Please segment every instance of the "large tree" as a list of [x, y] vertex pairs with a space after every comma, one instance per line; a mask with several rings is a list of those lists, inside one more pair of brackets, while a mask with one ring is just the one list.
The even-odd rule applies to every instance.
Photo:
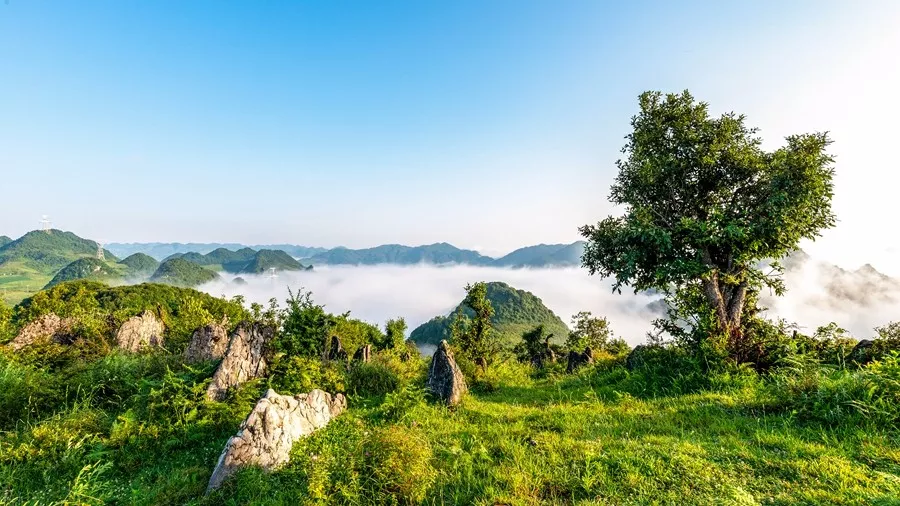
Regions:
[[706, 103], [698, 102], [686, 91], [680, 94], [644, 93], [639, 97], [640, 111], [631, 121], [633, 131], [627, 135], [618, 175], [611, 191], [610, 202], [624, 207], [624, 215], [579, 228], [588, 241], [582, 261], [592, 274], [615, 278], [614, 290], [628, 284], [636, 290], [657, 289], [668, 293], [693, 286], [700, 289], [733, 358], [740, 359], [746, 346], [741, 320], [747, 296], [765, 285], [780, 293], [783, 289], [778, 265], [766, 274], [759, 267], [763, 260], [779, 259], [797, 248], [801, 239], [815, 239], [823, 229], [833, 226], [835, 220], [831, 210], [833, 159], [826, 151], [830, 143], [827, 132], [787, 136], [785, 145], [773, 151], [763, 150], [756, 129], [745, 126], [745, 116], [732, 113], [711, 117]]

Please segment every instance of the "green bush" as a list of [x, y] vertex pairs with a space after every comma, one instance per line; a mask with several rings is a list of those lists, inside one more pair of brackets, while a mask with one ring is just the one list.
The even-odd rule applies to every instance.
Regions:
[[386, 365], [378, 362], [354, 364], [350, 367], [347, 379], [348, 391], [354, 394], [367, 397], [374, 396], [380, 396], [396, 390], [400, 385], [400, 379], [397, 374]]
[[529, 364], [524, 364], [515, 360], [504, 360], [502, 361], [497, 361], [486, 367], [483, 372], [478, 372], [472, 382], [472, 389], [477, 392], [481, 392], [488, 393], [497, 391], [504, 387], [527, 387], [533, 384], [531, 376], [533, 369]]
[[43, 370], [13, 361], [4, 354], [0, 353], [0, 430], [10, 429], [18, 422], [24, 423], [44, 416], [53, 410], [64, 397], [62, 387], [54, 376]]
[[346, 365], [334, 362], [324, 362], [319, 358], [296, 355], [290, 356], [279, 354], [274, 359], [268, 375], [268, 386], [281, 394], [294, 394], [307, 392], [317, 388], [331, 393], [346, 392], [347, 377]]
[[420, 430], [399, 425], [378, 429], [365, 444], [367, 474], [375, 478], [367, 483], [374, 488], [373, 494], [367, 498], [377, 504], [420, 504], [437, 475], [432, 463], [432, 451], [428, 440]]
[[900, 356], [894, 352], [857, 370], [838, 368], [809, 359], [796, 361], [775, 373], [768, 384], [773, 404], [790, 411], [802, 419], [831, 425], [864, 423], [893, 425], [900, 421]]

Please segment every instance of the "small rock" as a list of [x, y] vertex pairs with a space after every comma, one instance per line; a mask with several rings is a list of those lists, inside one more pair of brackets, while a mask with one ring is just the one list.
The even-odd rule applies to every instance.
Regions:
[[73, 332], [74, 320], [70, 318], [61, 318], [57, 315], [53, 313], [48, 313], [25, 325], [18, 334], [8, 345], [13, 350], [17, 351], [27, 346], [43, 341], [51, 341], [60, 344], [71, 344], [74, 340]]
[[429, 370], [426, 388], [449, 406], [456, 406], [461, 400], [462, 396], [467, 390], [467, 385], [465, 379], [454, 358], [452, 353], [449, 349], [446, 341], [442, 340], [438, 348], [433, 355]]
[[162, 322], [151, 311], [144, 311], [141, 315], [130, 318], [123, 323], [116, 335], [116, 341], [118, 346], [123, 349], [128, 351], [137, 352], [151, 346], [157, 346], [161, 347], [164, 343], [163, 336], [165, 328]]
[[346, 400], [342, 394], [333, 395], [319, 390], [313, 390], [309, 393], [292, 396], [280, 395], [270, 389], [258, 402], [250, 414], [241, 425], [236, 435], [229, 439], [219, 459], [208, 484], [207, 493], [216, 489], [230, 476], [242, 467], [252, 465], [261, 467], [264, 471], [272, 471], [285, 464], [289, 461], [291, 449], [295, 441], [323, 427], [346, 408]]
[[359, 363], [367, 363], [371, 360], [372, 347], [370, 344], [366, 344], [366, 345], [359, 347], [354, 354], [353, 361]]
[[213, 377], [206, 394], [209, 400], [219, 400], [223, 399], [228, 389], [239, 385], [250, 380], [261, 376], [265, 373], [267, 365], [266, 355], [268, 351], [268, 345], [274, 335], [274, 328], [257, 323], [251, 324], [241, 323], [231, 338], [223, 359]]
[[218, 324], [209, 324], [195, 331], [189, 344], [184, 354], [184, 360], [189, 363], [193, 363], [197, 362], [222, 358], [224, 355], [228, 346], [228, 341], [227, 331], [224, 325]]

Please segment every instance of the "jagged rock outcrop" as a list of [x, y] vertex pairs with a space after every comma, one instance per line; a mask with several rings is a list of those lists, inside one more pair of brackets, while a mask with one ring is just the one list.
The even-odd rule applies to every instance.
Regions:
[[221, 400], [229, 388], [234, 387], [252, 379], [262, 376], [266, 370], [268, 345], [274, 335], [274, 328], [256, 323], [252, 324], [241, 323], [232, 335], [223, 359], [213, 377], [206, 394], [209, 400]]
[[461, 400], [463, 395], [467, 390], [467, 385], [464, 377], [448, 347], [446, 340], [442, 340], [433, 356], [429, 369], [426, 388], [449, 406], [456, 406]]
[[257, 403], [253, 410], [241, 425], [236, 435], [229, 439], [208, 483], [207, 493], [217, 488], [230, 476], [243, 466], [256, 465], [267, 471], [271, 471], [288, 462], [291, 448], [296, 440], [307, 435], [324, 426], [346, 408], [346, 400], [342, 394], [333, 395], [319, 390], [313, 390], [309, 393], [292, 396], [280, 395], [270, 389]]
[[73, 329], [75, 321], [70, 318], [61, 318], [52, 312], [41, 316], [23, 327], [18, 334], [8, 345], [13, 350], [18, 350], [38, 342], [47, 341], [51, 341], [60, 344], [71, 344], [74, 340]]
[[325, 360], [336, 360], [346, 361], [348, 357], [347, 353], [343, 347], [339, 337], [334, 334], [331, 338], [330, 344], [324, 356]]
[[191, 363], [222, 358], [225, 354], [229, 343], [226, 327], [222, 324], [209, 324], [195, 331], [189, 344], [184, 353], [184, 361]]
[[366, 344], [366, 345], [359, 347], [354, 354], [353, 361], [359, 363], [367, 363], [371, 360], [372, 348], [371, 344]]
[[144, 311], [141, 315], [130, 318], [123, 323], [116, 335], [116, 341], [118, 346], [123, 349], [128, 351], [137, 352], [152, 346], [163, 346], [164, 342], [163, 336], [165, 328], [162, 322], [150, 311]]
[[570, 373], [583, 366], [594, 363], [593, 358], [593, 353], [590, 347], [586, 347], [584, 351], [580, 353], [573, 350], [568, 354], [567, 372]]

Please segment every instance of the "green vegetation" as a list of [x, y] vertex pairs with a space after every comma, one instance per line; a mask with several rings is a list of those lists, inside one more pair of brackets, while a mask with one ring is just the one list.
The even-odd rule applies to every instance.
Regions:
[[[522, 334], [538, 325], [543, 324], [548, 332], [554, 335], [552, 342], [563, 343], [569, 331], [564, 322], [542, 303], [541, 299], [529, 292], [516, 289], [503, 282], [487, 282], [486, 287], [486, 296], [494, 311], [491, 323], [500, 343], [509, 347], [518, 342]], [[450, 316], [438, 316], [414, 329], [410, 335], [410, 340], [420, 344], [437, 344], [443, 339], [450, 340], [451, 330], [457, 311], [462, 310], [464, 314], [471, 317], [474, 313], [461, 302]]]
[[670, 306], [699, 318], [680, 331], [670, 324], [665, 330], [715, 354], [726, 354], [736, 362], [760, 361], [760, 337], [750, 332], [758, 293], [764, 286], [779, 294], [784, 291], [779, 263], [771, 263], [771, 272], [764, 272], [758, 265], [766, 259], [779, 259], [797, 249], [800, 239], [813, 239], [836, 222], [831, 210], [833, 159], [825, 150], [831, 142], [826, 133], [787, 136], [787, 145], [772, 152], [762, 151], [756, 129], [745, 126], [744, 117], [729, 113], [717, 118], [709, 116], [707, 104], [695, 102], [689, 93], [663, 95], [656, 91], [640, 95], [640, 113], [631, 120], [633, 129], [622, 152], [628, 157], [617, 162], [619, 173], [609, 195], [611, 203], [626, 206], [623, 217], [609, 217], [596, 225], [582, 226], [581, 232], [589, 241], [584, 252], [584, 265], [593, 273], [615, 277], [615, 289], [627, 284], [637, 290], [655, 289], [671, 295]]
[[[825, 135], [788, 137], [788, 147], [766, 154], [738, 115], [713, 119], [688, 95], [644, 93], [612, 199], [626, 206], [626, 215], [581, 229], [589, 239], [583, 260], [592, 272], [616, 277], [617, 285], [666, 292], [667, 317], [654, 322], [659, 333], [632, 351], [613, 335], [606, 318], [585, 311], [574, 316], [571, 331], [532, 294], [498, 283], [472, 283], [454, 316], [434, 320], [411, 333], [422, 344], [449, 337], [470, 391], [451, 409], [424, 392], [427, 364], [401, 340], [406, 326], [402, 318], [387, 321], [384, 332], [368, 322], [326, 312], [307, 291], [291, 292], [283, 308], [273, 299], [267, 307], [211, 297], [193, 290], [155, 284], [113, 288], [88, 280], [66, 282], [37, 294], [12, 309], [0, 304], [0, 342], [9, 341], [23, 325], [48, 312], [75, 319], [72, 343], [40, 343], [18, 351], [0, 347], [0, 502], [19, 504], [655, 504], [897, 504], [900, 489], [900, 321], [878, 327], [871, 339], [858, 341], [833, 322], [805, 335], [788, 322], [761, 318], [756, 296], [763, 285], [780, 291], [777, 265], [774, 278], [757, 271], [758, 261], [782, 255], [830, 223], [831, 172]], [[203, 492], [223, 446], [267, 388], [293, 395], [315, 388], [348, 394], [349, 409], [325, 428], [294, 444], [289, 463], [272, 473], [245, 467], [208, 497]], [[208, 401], [204, 393], [217, 363], [185, 364], [181, 357], [194, 328], [227, 317], [228, 322], [251, 320], [273, 326], [276, 335], [266, 351], [267, 375], [230, 390], [223, 401]], [[147, 309], [159, 315], [167, 326], [166, 347], [136, 354], [121, 354], [110, 345], [117, 324]], [[590, 346], [594, 355], [571, 374], [552, 346], [551, 333], [574, 351]], [[349, 354], [369, 343], [377, 350], [369, 363], [353, 363], [324, 353], [336, 334]], [[163, 262], [175, 271], [204, 268], [181, 257]], [[514, 352], [493, 346], [500, 339], [516, 345]]]
[[181, 258], [173, 258], [163, 262], [154, 273], [151, 277], [150, 281], [168, 284], [178, 286], [193, 287], [214, 280], [220, 279], [218, 274], [199, 265]]
[[0, 248], [13, 241], [10, 237], [3, 235], [4, 236], [0, 236]]
[[288, 271], [303, 270], [308, 269], [284, 252], [276, 250], [259, 250], [254, 256], [240, 271], [242, 273], [262, 273], [274, 268], [278, 271]]
[[[36, 292], [49, 283], [57, 272], [79, 258], [96, 258], [98, 247], [96, 242], [83, 239], [72, 233], [57, 230], [29, 232], [20, 238], [0, 245], [0, 299], [7, 303], [13, 304]], [[116, 258], [105, 250], [105, 260], [111, 264], [116, 263]]]
[[121, 271], [96, 258], [86, 257], [74, 261], [63, 268], [55, 275], [45, 288], [49, 288], [57, 285], [63, 282], [84, 279], [90, 279], [109, 282], [115, 279], [121, 279], [122, 275]]
[[127, 271], [130, 276], [151, 276], [158, 268], [161, 263], [146, 254], [140, 253], [135, 253], [121, 260], [119, 263], [126, 267]]
[[[78, 258], [97, 256], [98, 246], [96, 242], [80, 238], [75, 234], [54, 229], [49, 231], [32, 231], [0, 248], [0, 269], [9, 264], [16, 264], [46, 274], [52, 274]], [[112, 262], [118, 261], [111, 253], [105, 252], [106, 260]]]

